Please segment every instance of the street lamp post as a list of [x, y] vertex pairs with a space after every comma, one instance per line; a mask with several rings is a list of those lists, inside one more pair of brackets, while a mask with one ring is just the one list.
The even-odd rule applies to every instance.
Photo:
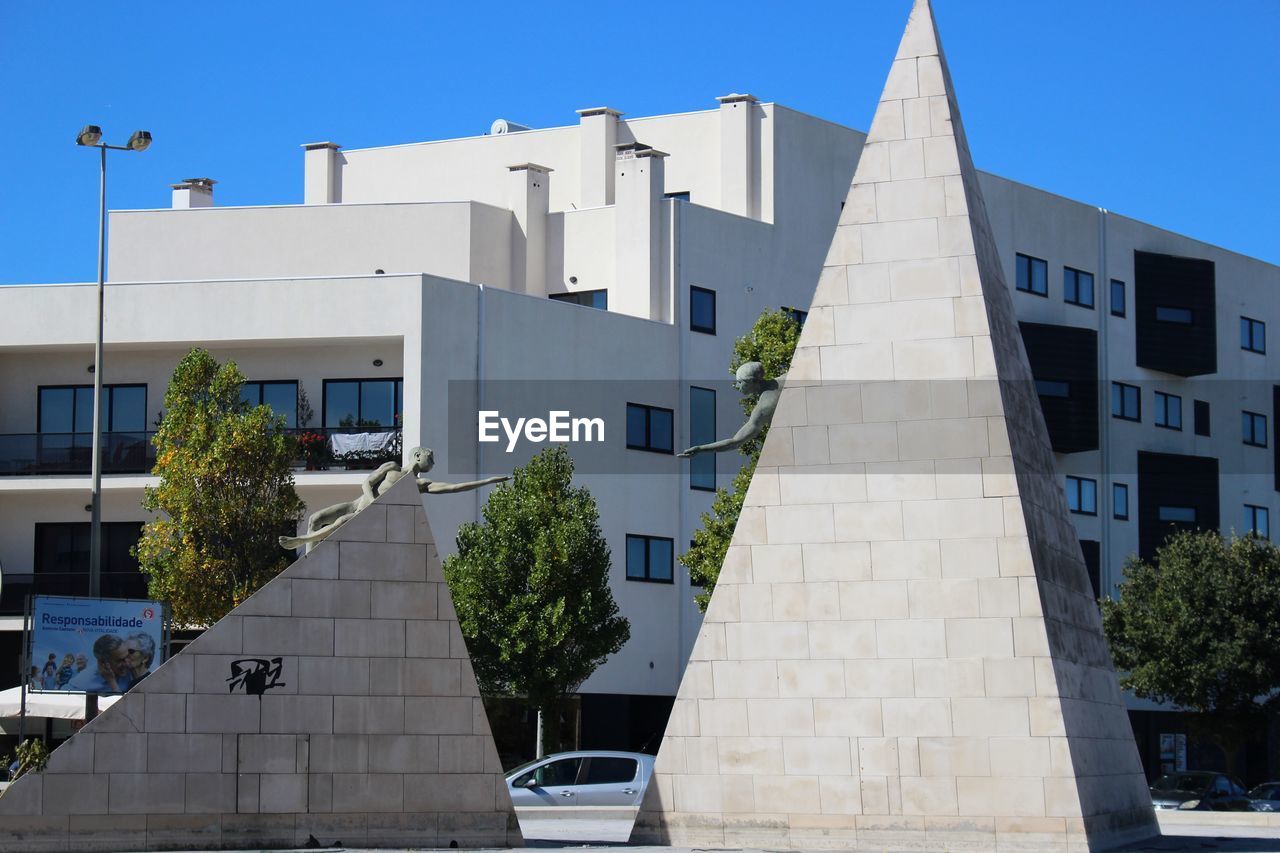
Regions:
[[98, 270], [96, 296], [96, 335], [95, 339], [91, 466], [91, 524], [89, 576], [91, 597], [99, 597], [101, 593], [101, 421], [103, 376], [103, 358], [106, 204], [106, 150], [145, 151], [151, 143], [151, 134], [146, 131], [135, 131], [124, 146], [114, 146], [101, 142], [101, 127], [87, 124], [77, 135], [76, 144], [85, 147], [94, 147], [100, 149], [100, 194], [98, 240]]

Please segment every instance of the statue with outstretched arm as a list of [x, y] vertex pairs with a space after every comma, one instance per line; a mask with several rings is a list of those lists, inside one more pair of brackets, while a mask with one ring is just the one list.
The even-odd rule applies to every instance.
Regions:
[[736, 449], [761, 434], [772, 420], [779, 401], [785, 374], [773, 380], [766, 379], [763, 365], [759, 362], [746, 362], [739, 367], [735, 376], [735, 385], [744, 395], [759, 395], [758, 400], [744, 425], [730, 438], [691, 447], [676, 455], [687, 458], [703, 453], [717, 453]]
[[434, 481], [416, 475], [429, 472], [434, 465], [434, 454], [431, 449], [419, 447], [409, 453], [410, 465], [403, 469], [398, 462], [387, 462], [369, 474], [361, 484], [362, 494], [356, 499], [320, 509], [309, 517], [307, 533], [303, 536], [278, 538], [282, 548], [293, 549], [305, 544], [307, 552], [364, 509], [373, 504], [376, 498], [405, 476], [416, 476], [418, 491], [425, 494], [451, 494], [474, 490], [483, 486], [508, 480], [508, 476], [496, 476], [464, 483], [449, 483]]

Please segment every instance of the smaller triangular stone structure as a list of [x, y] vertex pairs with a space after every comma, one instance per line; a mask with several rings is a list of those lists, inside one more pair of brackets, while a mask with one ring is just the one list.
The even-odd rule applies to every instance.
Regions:
[[928, 0], [916, 0], [869, 132], [777, 409], [670, 719], [631, 841], [679, 846], [945, 850], [1094, 850], [1157, 833], [1144, 776], [1060, 483]]
[[[0, 851], [191, 849], [304, 846], [312, 837], [327, 847], [506, 847], [522, 843], [489, 725], [415, 480], [409, 476], [191, 643], [54, 752], [44, 773], [24, 776], [0, 798]], [[234, 674], [264, 667], [277, 671], [250, 687]]]

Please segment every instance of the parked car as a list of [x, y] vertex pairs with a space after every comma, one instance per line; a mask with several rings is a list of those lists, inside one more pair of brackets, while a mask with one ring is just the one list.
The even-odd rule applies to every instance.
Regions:
[[549, 755], [516, 768], [505, 775], [513, 804], [517, 807], [545, 806], [556, 807], [579, 806], [605, 806], [624, 807], [639, 806], [653, 769], [654, 757], [648, 754], [610, 751], [577, 751]]
[[1157, 809], [1248, 811], [1250, 799], [1242, 785], [1235, 779], [1222, 773], [1207, 771], [1186, 771], [1165, 775], [1156, 780], [1150, 787], [1153, 805]]
[[1253, 811], [1270, 812], [1280, 812], [1280, 782], [1268, 782], [1257, 786], [1248, 793], [1250, 800], [1249, 809]]

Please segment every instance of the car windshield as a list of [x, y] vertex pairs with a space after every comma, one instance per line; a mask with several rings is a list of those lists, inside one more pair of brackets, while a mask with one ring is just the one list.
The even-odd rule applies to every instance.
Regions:
[[1153, 790], [1165, 790], [1169, 791], [1176, 790], [1196, 792], [1208, 789], [1213, 780], [1214, 776], [1189, 773], [1169, 774], [1161, 777], [1151, 785]]

